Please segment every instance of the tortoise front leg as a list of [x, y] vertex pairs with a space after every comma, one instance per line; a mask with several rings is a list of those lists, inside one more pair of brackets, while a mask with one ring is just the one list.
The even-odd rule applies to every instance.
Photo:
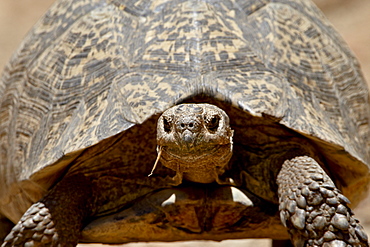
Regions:
[[60, 182], [42, 199], [31, 206], [26, 212], [4, 240], [2, 247], [18, 246], [43, 247], [41, 246], [62, 247], [72, 247], [77, 245], [84, 219], [91, 213], [92, 205], [92, 185], [88, 178], [82, 176], [75, 176], [64, 179]]
[[304, 156], [285, 161], [277, 178], [279, 201], [279, 206], [281, 221], [288, 229], [292, 241], [295, 246], [336, 246], [340, 247], [353, 246], [369, 246], [367, 236], [358, 220], [353, 217], [353, 213], [347, 205], [349, 201], [335, 186], [333, 182], [330, 178], [315, 160], [307, 156]]

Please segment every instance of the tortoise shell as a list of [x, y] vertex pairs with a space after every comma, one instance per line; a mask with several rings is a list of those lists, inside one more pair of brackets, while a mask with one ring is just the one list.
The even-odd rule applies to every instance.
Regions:
[[[266, 134], [278, 136], [282, 141], [287, 133], [313, 146], [336, 183], [355, 205], [362, 198], [369, 180], [370, 150], [370, 110], [368, 90], [356, 59], [347, 46], [318, 9], [309, 1], [241, 1], [237, 0], [173, 1], [83, 0], [77, 1], [61, 0], [56, 2], [30, 32], [5, 68], [0, 84], [0, 212], [13, 221], [17, 221], [32, 203], [38, 200], [68, 172], [92, 174], [100, 168], [83, 165], [84, 161], [121, 140], [125, 150], [120, 163], [131, 174], [149, 174], [155, 159], [155, 120], [163, 111], [181, 102], [206, 102], [215, 104], [227, 111], [239, 142], [246, 136], [253, 141], [252, 134], [238, 134], [262, 125]], [[267, 183], [260, 173], [249, 189], [253, 191], [256, 185]], [[267, 192], [255, 192], [262, 197], [274, 201]]]

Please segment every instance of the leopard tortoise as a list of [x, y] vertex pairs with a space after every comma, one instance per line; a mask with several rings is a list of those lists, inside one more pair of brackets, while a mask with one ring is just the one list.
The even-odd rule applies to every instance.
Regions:
[[35, 26], [5, 68], [0, 83], [0, 212], [3, 246], [74, 246], [79, 242], [122, 243], [140, 241], [171, 241], [201, 239], [215, 240], [249, 238], [290, 239], [295, 246], [368, 246], [367, 236], [348, 206], [350, 202], [355, 205], [364, 197], [369, 181], [370, 112], [368, 91], [357, 61], [346, 45], [317, 8], [309, 1], [167, 0], [58, 0]]

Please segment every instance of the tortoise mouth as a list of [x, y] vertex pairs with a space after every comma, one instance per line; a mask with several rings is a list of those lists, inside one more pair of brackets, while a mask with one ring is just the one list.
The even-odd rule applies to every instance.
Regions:
[[[180, 186], [156, 191], [148, 194], [136, 201], [128, 207], [116, 213], [95, 219], [82, 230], [82, 242], [121, 243], [144, 241], [177, 241], [203, 239], [216, 240], [271, 236], [271, 232], [263, 230], [257, 226], [269, 224], [275, 228], [276, 238], [287, 237], [286, 231], [280, 223], [277, 207], [261, 205], [261, 201], [239, 188], [232, 186], [221, 186], [217, 184], [198, 184], [187, 182]], [[267, 212], [261, 212], [261, 208], [270, 208]]]
[[173, 178], [176, 185], [181, 183], [183, 178], [193, 182], [202, 183], [210, 183], [215, 181], [219, 181], [219, 176], [225, 172], [225, 167], [227, 166], [232, 155], [232, 147], [231, 143], [226, 145], [213, 145], [205, 150], [200, 148], [198, 153], [188, 153], [176, 152], [173, 150], [165, 147], [161, 147], [161, 152], [158, 154], [162, 165], [176, 172], [176, 176]]
[[[219, 151], [221, 149], [226, 146], [229, 146], [230, 144], [225, 145], [221, 145], [217, 144], [218, 145], [197, 145], [191, 148], [187, 149], [180, 148], [176, 148], [169, 146], [162, 146], [162, 150], [170, 157], [174, 159], [185, 160], [192, 160], [192, 161], [200, 159], [208, 158], [216, 155]], [[186, 150], [188, 151], [183, 151]]]

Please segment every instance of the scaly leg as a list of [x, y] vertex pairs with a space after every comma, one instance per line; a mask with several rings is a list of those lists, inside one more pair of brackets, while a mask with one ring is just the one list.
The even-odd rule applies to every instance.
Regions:
[[42, 199], [31, 206], [26, 212], [4, 240], [2, 247], [19, 246], [25, 246], [40, 247], [44, 246], [57, 247], [73, 247], [77, 245], [79, 236], [83, 225], [83, 221], [90, 213], [92, 206], [92, 187], [89, 179], [83, 176], [65, 178]]
[[347, 205], [349, 201], [336, 187], [331, 179], [314, 159], [306, 156], [302, 156], [289, 160], [285, 161], [277, 178], [279, 201], [279, 206], [281, 221], [288, 229], [293, 243], [296, 247], [305, 246], [326, 246], [330, 247], [363, 246], [369, 246], [368, 242], [368, 238], [358, 220], [354, 218], [353, 213]]

